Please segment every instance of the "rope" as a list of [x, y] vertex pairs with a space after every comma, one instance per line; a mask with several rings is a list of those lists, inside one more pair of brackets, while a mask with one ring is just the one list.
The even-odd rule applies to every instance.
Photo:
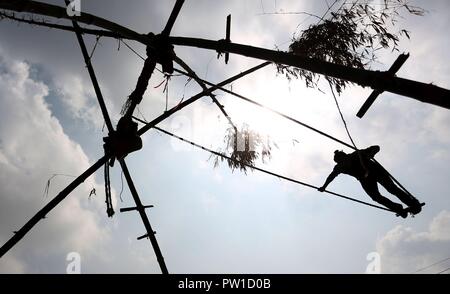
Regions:
[[[333, 87], [329, 84], [332, 94], [342, 121], [349, 138], [351, 141], [355, 150], [360, 151], [359, 150], [356, 146], [348, 128], [347, 124], [340, 107], [336, 96], [334, 92]], [[408, 195], [412, 198], [415, 199], [415, 198], [399, 181], [382, 166], [379, 162], [375, 160], [375, 158], [370, 159], [379, 166], [382, 170], [388, 174], [388, 175], [399, 187], [401, 189]], [[367, 176], [369, 171], [368, 170], [365, 165], [363, 160], [361, 154], [358, 152], [359, 159], [362, 166], [366, 172], [366, 176]]]
[[[186, 86], [190, 81], [192, 78], [197, 79], [200, 81], [202, 81], [195, 73], [191, 74], [187, 74], [181, 71], [174, 69], [174, 71], [181, 72], [181, 74], [168, 74], [163, 72], [156, 67], [155, 69], [162, 74], [167, 78], [169, 78], [175, 76], [187, 75], [190, 77], [189, 78], [185, 85], [184, 91], [185, 91]], [[145, 61], [145, 58], [141, 55], [134, 49], [124, 41], [119, 39], [119, 42], [123, 42], [127, 48], [129, 48], [136, 56]], [[160, 86], [164, 83], [164, 79], [160, 84], [153, 88], [157, 88]], [[166, 93], [166, 112], [167, 110], [167, 95]], [[183, 93], [183, 99], [179, 102], [183, 101], [184, 97], [184, 92]], [[227, 114], [224, 115], [228, 118]], [[214, 101], [214, 99], [216, 98], [212, 97]]]
[[331, 91], [333, 97], [338, 111], [340, 115], [342, 121], [348, 136], [355, 150], [358, 150], [354, 141], [351, 135], [349, 130], [345, 119], [342, 112], [336, 96], [332, 86], [330, 82], [329, 84]]
[[119, 197], [121, 201], [122, 203], [123, 201], [122, 195], [124, 186], [123, 183], [123, 171], [121, 171], [121, 190], [119, 196]]
[[146, 121], [147, 121], [145, 117], [142, 113], [139, 107], [137, 107], [137, 111], [140, 116]]
[[[92, 51], [90, 56], [89, 55], [84, 41], [81, 32], [81, 30], [76, 20], [72, 20], [72, 24], [84, 59], [91, 80], [100, 106], [105, 123], [108, 129], [109, 134], [113, 133], [114, 131], [106, 106], [104, 99], [93, 68], [91, 63], [91, 59], [99, 41], [100, 37], [98, 35], [96, 42]], [[109, 166], [107, 161], [104, 165], [105, 191], [106, 197], [107, 213], [108, 217], [112, 217], [114, 215], [114, 211], [112, 206], [111, 195], [111, 188], [109, 172]], [[70, 1], [66, 0], [66, 5]]]
[[148, 57], [150, 58], [145, 59], [143, 67], [140, 74], [135, 88], [129, 96], [127, 100], [123, 106], [121, 113], [125, 116], [131, 116], [135, 108], [142, 100], [145, 93], [147, 89], [150, 78], [156, 65], [156, 61], [152, 58]]
[[129, 45], [124, 41], [121, 39], [119, 39], [119, 42], [121, 42], [128, 48], [136, 55], [141, 59], [144, 61], [147, 60], [135, 50]]
[[165, 112], [167, 112], [168, 108], [168, 103], [169, 97], [168, 99], [169, 91], [169, 83], [170, 77], [168, 76], [166, 77], [166, 81], [163, 91], [164, 94], [165, 92]]
[[[164, 47], [157, 46], [157, 48], [147, 45], [146, 51], [147, 57], [146, 59], [125, 42], [121, 40], [132, 52], [144, 61], [144, 66], [139, 77], [135, 88], [128, 98], [124, 105], [123, 105], [121, 113], [127, 117], [131, 117], [135, 108], [141, 101], [146, 91], [150, 77], [155, 69], [164, 75], [167, 78], [164, 90], [166, 93], [166, 110], [167, 112], [168, 98], [168, 80], [172, 75], [173, 71], [172, 58], [173, 50], [173, 45], [168, 45], [169, 47], [165, 48], [167, 44], [158, 42], [156, 42]], [[156, 63], [160, 63], [162, 67], [162, 71], [156, 67]], [[165, 54], [164, 52], [169, 49], [172, 53]], [[155, 36], [151, 32], [150, 35]], [[170, 61], [167, 59], [170, 58]]]
[[[97, 79], [93, 67], [91, 63], [91, 57], [88, 52], [84, 41], [82, 36], [81, 29], [76, 20], [72, 18], [72, 25], [80, 47], [90, 78], [93, 85], [96, 96], [106, 125], [110, 134], [114, 129], [110, 119], [104, 99]], [[100, 38], [101, 37], [97, 37], [97, 41], [95, 47], [94, 45], [94, 50]], [[69, 5], [69, 0], [65, 0], [66, 4]]]
[[[226, 93], [227, 93], [247, 102], [260, 107], [278, 115], [297, 124], [313, 131], [338, 143], [354, 150], [356, 150], [355, 147], [348, 143], [324, 132], [317, 129], [309, 125], [291, 117], [271, 108], [253, 100], [247, 97], [236, 93], [223, 87], [216, 87]], [[189, 77], [193, 77], [188, 73], [178, 69], [174, 69], [174, 71], [181, 73]], [[205, 80], [199, 78], [201, 81], [210, 86], [217, 86], [212, 83]]]
[[331, 83], [329, 80], [329, 86], [336, 105], [337, 109], [339, 113], [345, 129], [350, 140], [353, 146], [357, 153], [360, 163], [363, 168], [365, 172], [366, 179], [369, 174], [369, 171], [364, 162], [363, 158], [352, 137], [349, 130], [345, 119], [342, 112], [338, 101]]
[[109, 173], [109, 165], [107, 161], [104, 165], [104, 170], [105, 186], [105, 190], [106, 198], [105, 202], [107, 207], [106, 213], [107, 212], [108, 217], [112, 217], [114, 214], [114, 210], [112, 205], [111, 194], [110, 178]]
[[100, 41], [101, 36], [96, 36], [96, 41], [92, 50], [89, 56], [89, 60], [91, 60], [93, 56], [98, 44], [99, 44], [99, 39]]
[[399, 182], [391, 173], [390, 173], [377, 161], [373, 158], [372, 160], [387, 173], [392, 180], [407, 194], [414, 199], [416, 198]]
[[[278, 115], [299, 125], [317, 133], [353, 150], [357, 150], [356, 147], [320, 130], [280, 112], [244, 96], [227, 89], [223, 87], [218, 87], [214, 84], [208, 81], [198, 78], [200, 80], [206, 84], [210, 86], [214, 86], [222, 91], [247, 102], [260, 107]], [[408, 194], [412, 197], [414, 196], [394, 177], [377, 161], [375, 159], [371, 159], [376, 163], [383, 168], [383, 169], [396, 184]], [[186, 76], [193, 78], [191, 74], [178, 69], [174, 69], [174, 71], [178, 72]]]
[[437, 274], [441, 274], [445, 272], [450, 270], [450, 267], [448, 268], [437, 273]]
[[323, 21], [325, 17], [328, 13], [339, 0], [335, 0], [329, 7], [328, 5], [328, 8], [323, 15], [322, 15], [317, 23], [318, 24]]
[[[225, 159], [230, 160], [236, 161], [250, 168], [272, 176], [291, 182], [311, 188], [317, 190], [319, 187], [312, 185], [308, 183], [297, 180], [263, 169], [250, 164], [247, 164], [236, 160], [222, 153], [215, 151], [203, 146], [167, 131], [156, 126], [153, 127], [153, 128], [165, 134], [192, 145], [193, 146], [215, 155], [216, 155]], [[393, 212], [393, 211], [387, 208], [376, 205], [337, 193], [327, 190], [325, 190], [326, 193], [345, 199], [365, 205], [369, 206], [383, 210]], [[136, 117], [132, 117], [136, 120], [142, 123], [146, 122]]]
[[448, 257], [439, 261], [435, 262], [434, 263], [419, 269], [411, 273], [414, 274], [430, 268], [436, 265], [440, 264], [449, 260], [450, 260], [450, 257]]
[[[236, 145], [237, 141], [238, 130], [236, 126], [233, 122], [231, 118], [228, 114], [224, 107], [217, 99], [215, 95], [211, 92], [210, 91], [209, 95], [216, 106], [217, 106], [228, 121], [229, 125], [233, 128], [234, 132], [235, 139], [235, 143]], [[199, 84], [201, 88], [205, 91], [207, 90], [207, 86], [190, 67], [181, 59], [177, 57], [176, 56], [175, 61], [177, 63], [186, 70], [190, 74], [192, 79], [193, 79]]]
[[77, 177], [72, 175], [66, 174], [53, 174], [47, 181], [47, 182], [44, 189], [43, 197], [46, 198], [48, 197], [48, 195], [52, 179], [58, 176], [61, 176], [75, 178]]

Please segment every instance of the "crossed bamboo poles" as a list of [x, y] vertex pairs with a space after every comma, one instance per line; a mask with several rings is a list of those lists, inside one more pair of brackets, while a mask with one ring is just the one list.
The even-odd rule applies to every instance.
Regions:
[[[265, 62], [208, 88], [182, 60], [175, 56], [173, 60], [183, 67], [202, 86], [203, 91], [169, 110], [146, 125], [137, 132], [140, 137], [150, 129], [173, 114], [204, 96], [209, 95], [233, 125], [227, 114], [212, 94], [212, 92], [273, 62], [297, 67], [317, 73], [342, 79], [356, 83], [362, 86], [368, 86], [380, 92], [386, 91], [406, 96], [424, 102], [429, 103], [450, 109], [450, 91], [436, 86], [396, 77], [392, 73], [350, 68], [319, 60], [315, 60], [298, 56], [283, 52], [234, 43], [224, 40], [215, 41], [202, 39], [179, 37], [169, 37], [170, 33], [184, 0], [177, 0], [167, 23], [161, 35], [166, 36], [170, 44], [215, 50], [221, 53], [232, 53], [265, 60]], [[111, 122], [85, 46], [81, 34], [89, 34], [114, 38], [135, 40], [147, 46], [152, 46], [152, 39], [120, 25], [93, 15], [81, 12], [81, 16], [72, 18], [67, 15], [65, 8], [35, 1], [16, 1], [0, 0], [0, 8], [13, 11], [34, 13], [52, 17], [68, 19], [72, 21], [73, 27], [29, 20], [24, 22], [75, 32], [77, 36], [106, 124], [110, 133], [114, 130]], [[9, 240], [0, 249], [0, 258], [18, 242], [43, 218], [77, 187], [109, 160], [111, 156], [105, 155], [72, 182], [34, 216]], [[137, 207], [123, 209], [122, 211], [138, 210], [147, 232], [142, 238], [149, 238], [158, 260], [162, 272], [167, 275], [168, 271], [153, 231], [145, 211], [146, 206], [142, 204], [125, 161], [121, 159], [119, 161], [134, 200]], [[78, 22], [99, 27], [104, 30], [80, 28]], [[156, 63], [152, 63], [151, 73], [153, 71]]]
[[[368, 87], [381, 92], [385, 91], [397, 94], [450, 109], [450, 90], [433, 85], [397, 77], [388, 71], [374, 71], [343, 66], [320, 60], [294, 55], [289, 53], [229, 42], [225, 40], [209, 40], [197, 38], [179, 37], [169, 37], [168, 41], [173, 45], [196, 47], [226, 53], [232, 53], [282, 64], [349, 81], [364, 87]], [[74, 17], [78, 22], [102, 28], [104, 30], [82, 29], [82, 33], [100, 36], [129, 39], [137, 41], [147, 46], [152, 46], [152, 39], [144, 34], [140, 34], [126, 27], [94, 15], [82, 12], [80, 16]], [[19, 0], [15, 1], [5, 0], [0, 0], [0, 8], [12, 11], [33, 13], [56, 18], [73, 19], [67, 15], [65, 8], [35, 1], [28, 1]], [[59, 29], [74, 30], [70, 27], [62, 25], [55, 25], [40, 23], [42, 25], [52, 26]]]
[[[0, 249], [0, 258], [23, 238], [29, 231], [79, 185], [83, 182], [103, 165], [107, 163], [110, 157], [105, 155], [101, 158], [71, 183], [34, 216], [19, 230], [15, 232], [14, 236], [3, 245]], [[143, 205], [141, 201], [132, 179], [125, 160], [121, 159], [119, 161], [131, 193], [137, 207], [121, 209], [123, 211], [138, 210], [147, 232], [148, 233], [137, 239], [149, 238], [154, 250], [160, 267], [163, 274], [168, 274], [168, 270], [154, 233], [145, 211], [146, 206]], [[159, 123], [173, 114], [201, 98], [206, 95], [210, 95], [213, 91], [230, 83], [269, 64], [270, 63], [266, 62], [228, 79], [214, 87], [207, 89], [204, 85], [204, 91], [194, 96], [173, 108], [167, 111], [162, 115], [158, 117], [138, 131], [138, 135], [142, 135], [152, 127]], [[107, 128], [110, 133], [114, 131], [106, 106], [85, 46], [81, 33], [81, 29], [75, 20], [72, 20], [73, 26], [73, 30], [76, 34], [92, 81]], [[164, 30], [165, 34], [169, 34], [183, 1], [178, 0]], [[183, 68], [193, 73], [187, 65], [176, 58]], [[217, 100], [213, 100], [219, 105]], [[197, 81], [199, 79], [194, 77]]]

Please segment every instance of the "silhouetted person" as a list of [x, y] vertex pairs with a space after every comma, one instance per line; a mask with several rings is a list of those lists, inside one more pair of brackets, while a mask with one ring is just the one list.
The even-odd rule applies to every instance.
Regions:
[[[415, 214], [421, 212], [421, 205], [419, 201], [401, 189], [395, 184], [386, 170], [372, 159], [380, 150], [380, 146], [371, 146], [371, 147], [348, 154], [337, 150], [334, 153], [334, 161], [337, 163], [331, 173], [327, 178], [323, 186], [318, 189], [321, 193], [339, 174], [343, 173], [352, 176], [358, 180], [367, 194], [375, 201], [388, 208], [405, 218], [408, 210]], [[378, 182], [389, 192], [398, 198], [409, 207], [407, 211], [401, 204], [396, 203], [381, 195], [378, 189]]]

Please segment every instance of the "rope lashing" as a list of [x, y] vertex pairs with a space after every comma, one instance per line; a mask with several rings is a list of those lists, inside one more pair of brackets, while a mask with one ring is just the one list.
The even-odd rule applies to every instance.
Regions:
[[152, 32], [147, 35], [152, 39], [151, 46], [146, 46], [146, 52], [147, 58], [145, 59], [143, 68], [139, 77], [135, 88], [128, 98], [122, 109], [122, 114], [128, 117], [131, 117], [135, 108], [142, 100], [148, 86], [149, 81], [157, 63], [161, 64], [163, 72], [167, 74], [172, 74], [174, 70], [173, 65], [174, 47], [168, 41], [168, 37], [160, 35], [154, 35]]

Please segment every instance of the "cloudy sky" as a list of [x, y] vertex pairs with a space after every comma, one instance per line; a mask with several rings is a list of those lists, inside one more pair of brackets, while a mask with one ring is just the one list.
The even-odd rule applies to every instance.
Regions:
[[[411, 273], [450, 256], [450, 111], [388, 93], [382, 95], [361, 121], [354, 115], [371, 91], [354, 86], [345, 91], [339, 100], [350, 129], [358, 146], [381, 145], [381, 152], [376, 156], [417, 198], [427, 203], [422, 213], [414, 218], [401, 219], [390, 213], [350, 202], [256, 172], [231, 172], [224, 163], [215, 169], [206, 152], [187, 147], [155, 131], [150, 131], [143, 137], [144, 149], [127, 157], [127, 161], [144, 204], [156, 206], [147, 211], [170, 273], [364, 273], [369, 262], [366, 258], [369, 253], [378, 252], [381, 257], [381, 270], [385, 273]], [[90, 81], [74, 34], [3, 21], [0, 25], [0, 244], [4, 243], [32, 216], [72, 180], [102, 155], [103, 124]], [[160, 273], [158, 264], [148, 241], [135, 239], [145, 231], [137, 213], [118, 213], [111, 219], [105, 215], [103, 172], [99, 171], [77, 189], [42, 221], [15, 247], [0, 260], [0, 273], [65, 273], [68, 262], [66, 258], [71, 251], [80, 253], [82, 273]], [[326, 1], [283, 1], [279, 0], [219, 1], [186, 1], [171, 35], [223, 39], [226, 16], [232, 14], [232, 38], [234, 42], [269, 48], [286, 49], [293, 34], [305, 29], [314, 19], [302, 14], [276, 15], [263, 13], [300, 11], [321, 14], [326, 10]], [[320, 186], [333, 167], [332, 152], [342, 147], [326, 139], [218, 91], [218, 98], [237, 124], [247, 123], [253, 128], [270, 135], [278, 144], [271, 161], [257, 165]], [[306, 88], [302, 81], [288, 81], [269, 66], [234, 83], [231, 89], [348, 141], [330, 92]], [[398, 25], [411, 31], [411, 40], [401, 41], [400, 50], [412, 54], [399, 72], [399, 76], [450, 88], [449, 47], [450, 5], [447, 0], [413, 1], [428, 11], [423, 17], [407, 16]], [[102, 37], [95, 51], [92, 60], [113, 121], [118, 121], [122, 104], [135, 85], [143, 62], [122, 44]], [[81, 1], [81, 10], [112, 20], [142, 33], [161, 32], [175, 1]], [[203, 98], [160, 125], [211, 148], [220, 148], [227, 123], [210, 99]], [[203, 78], [217, 83], [262, 61], [231, 55], [228, 66], [213, 52], [201, 49], [176, 47], [175, 52]], [[139, 109], [146, 120], [160, 115], [165, 109], [165, 94], [159, 85], [165, 77], [155, 72]], [[169, 84], [168, 107], [200, 91], [198, 85], [181, 77], [173, 77]], [[365, 201], [370, 201], [356, 181], [341, 175], [328, 188]], [[126, 186], [122, 190], [120, 169], [115, 165], [112, 174], [115, 208], [132, 206], [133, 202]], [[399, 53], [380, 52], [380, 62], [372, 67], [387, 70]], [[449, 260], [420, 272], [436, 273], [450, 267]], [[85, 37], [89, 50], [95, 45], [95, 37]], [[145, 48], [140, 44], [129, 42], [138, 51], [145, 54]], [[54, 174], [47, 196], [43, 189]], [[94, 187], [98, 193], [89, 198], [89, 193]], [[61, 5], [63, 0], [45, 1]]]

